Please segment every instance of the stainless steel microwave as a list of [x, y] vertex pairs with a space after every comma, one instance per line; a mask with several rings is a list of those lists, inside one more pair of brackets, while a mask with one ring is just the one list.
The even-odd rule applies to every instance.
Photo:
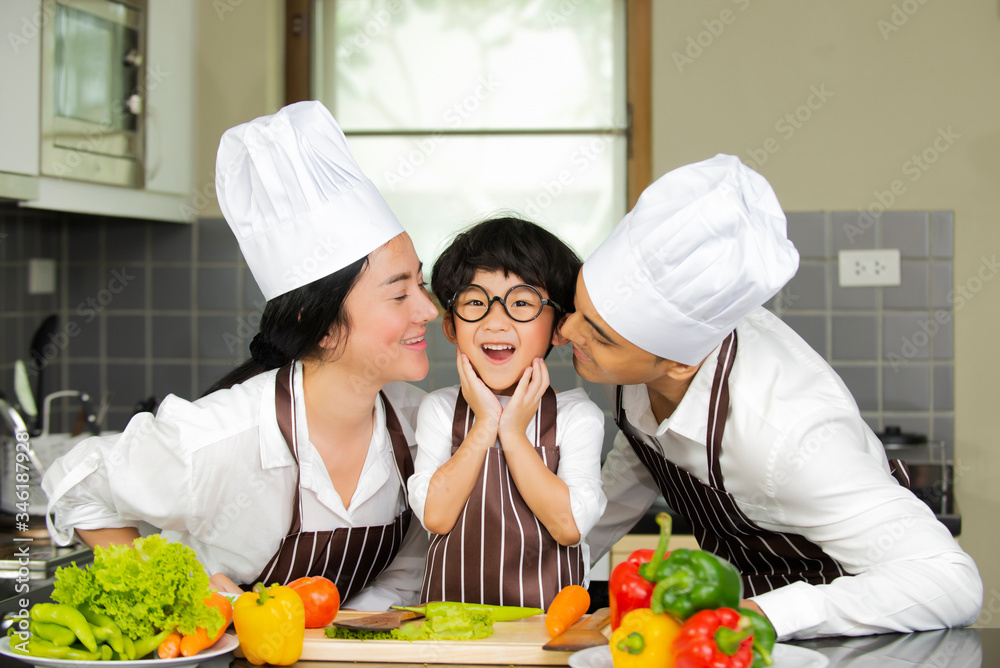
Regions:
[[147, 0], [43, 0], [43, 21], [41, 151], [41, 173], [46, 176], [138, 188], [144, 187], [144, 103]]

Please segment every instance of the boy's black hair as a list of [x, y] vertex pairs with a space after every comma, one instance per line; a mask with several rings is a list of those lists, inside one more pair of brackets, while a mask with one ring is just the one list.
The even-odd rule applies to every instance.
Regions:
[[[477, 270], [502, 271], [507, 275], [516, 274], [525, 283], [546, 289], [549, 298], [559, 304], [566, 313], [573, 311], [576, 277], [583, 263], [574, 251], [559, 238], [541, 226], [516, 217], [499, 217], [485, 220], [458, 234], [434, 263], [431, 280], [431, 289], [446, 310], [459, 287], [471, 283]], [[557, 313], [555, 322], [559, 322], [561, 314]]]

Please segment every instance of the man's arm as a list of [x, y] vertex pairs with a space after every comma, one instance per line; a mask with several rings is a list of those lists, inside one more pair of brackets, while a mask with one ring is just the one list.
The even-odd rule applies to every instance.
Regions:
[[628, 532], [652, 505], [659, 495], [655, 482], [645, 466], [641, 463], [624, 436], [619, 432], [615, 439], [614, 447], [606, 459], [601, 472], [604, 492], [607, 498], [606, 510], [587, 537], [592, 565]]
[[[767, 511], [773, 523], [759, 522], [764, 528], [801, 534], [820, 547], [853, 575], [841, 577], [824, 586], [798, 582], [752, 598], [773, 623], [781, 639], [915, 631], [967, 625], [975, 621], [982, 603], [983, 587], [976, 565], [926, 506], [890, 476], [883, 460], [861, 445], [868, 437], [859, 416], [824, 413], [822, 421], [806, 419], [804, 428], [797, 428], [777, 451], [766, 475]], [[759, 515], [759, 509], [747, 507], [748, 514]]]

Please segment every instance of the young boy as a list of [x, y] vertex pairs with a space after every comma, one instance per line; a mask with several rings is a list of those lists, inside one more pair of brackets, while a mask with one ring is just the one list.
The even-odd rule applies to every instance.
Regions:
[[581, 261], [561, 240], [537, 225], [513, 217], [485, 221], [460, 234], [438, 259], [433, 268], [432, 289], [446, 309], [442, 326], [446, 338], [457, 346], [457, 363], [461, 384], [430, 393], [421, 403], [416, 434], [418, 453], [408, 487], [413, 510], [431, 536], [420, 599], [538, 607], [546, 608], [563, 586], [588, 583], [589, 553], [583, 540], [606, 507], [600, 477], [604, 415], [581, 388], [557, 394], [549, 385], [548, 370], [543, 360], [552, 346], [566, 343], [556, 329], [564, 314], [572, 309], [575, 278]]

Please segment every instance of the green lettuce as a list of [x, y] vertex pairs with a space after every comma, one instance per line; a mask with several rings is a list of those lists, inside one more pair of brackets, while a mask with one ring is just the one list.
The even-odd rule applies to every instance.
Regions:
[[421, 623], [409, 623], [387, 632], [344, 628], [334, 626], [323, 629], [327, 638], [337, 639], [377, 640], [392, 639], [410, 641], [431, 640], [446, 641], [479, 639], [492, 636], [494, 620], [492, 612], [485, 610], [459, 609], [458, 606], [444, 614], [439, 614], [428, 618]]
[[132, 547], [120, 545], [96, 548], [93, 564], [84, 570], [74, 564], [57, 569], [52, 600], [77, 607], [86, 604], [96, 611], [110, 616], [126, 634], [135, 639], [153, 635], [161, 630], [173, 628], [184, 634], [194, 633], [197, 627], [206, 628], [211, 634], [224, 622], [221, 613], [203, 602], [210, 593], [208, 577], [192, 549], [185, 545], [168, 541], [158, 534], [134, 540]]
[[401, 640], [413, 641], [420, 640], [468, 640], [484, 638], [492, 635], [494, 622], [492, 613], [487, 610], [466, 610], [428, 618], [420, 624], [413, 623], [405, 625], [399, 629], [393, 630], [393, 636]]

